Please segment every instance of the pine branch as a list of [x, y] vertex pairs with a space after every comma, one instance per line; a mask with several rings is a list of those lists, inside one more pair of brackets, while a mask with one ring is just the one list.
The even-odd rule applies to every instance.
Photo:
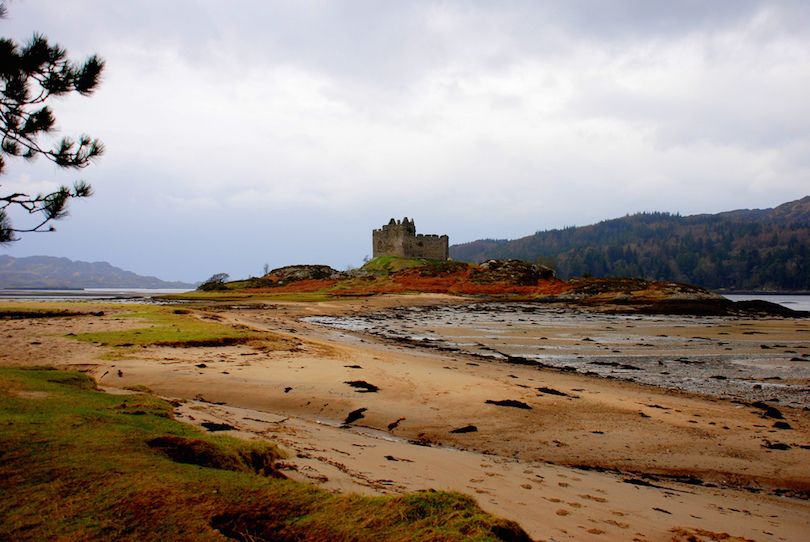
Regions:
[[[53, 132], [57, 122], [47, 102], [51, 99], [75, 92], [83, 96], [90, 96], [100, 84], [105, 62], [96, 54], [81, 63], [74, 63], [69, 60], [65, 49], [56, 44], [51, 45], [42, 34], [35, 33], [29, 42], [20, 47], [12, 40], [0, 37], [0, 175], [4, 172], [7, 156], [33, 160], [42, 155], [63, 169], [83, 169], [104, 153], [105, 147], [99, 140], [83, 134], [76, 140], [64, 136], [53, 149], [47, 150], [38, 141], [39, 136]], [[64, 186], [49, 194], [32, 197], [23, 193], [16, 193], [0, 197], [0, 245], [17, 240], [17, 233], [53, 231], [52, 222], [68, 215], [68, 203], [71, 199], [90, 197], [93, 189], [83, 181], [77, 181], [71, 190]], [[32, 227], [18, 229], [13, 226], [9, 213], [13, 208], [30, 215], [40, 215], [41, 219]], [[6, 3], [0, 0], [0, 20], [7, 14]]]

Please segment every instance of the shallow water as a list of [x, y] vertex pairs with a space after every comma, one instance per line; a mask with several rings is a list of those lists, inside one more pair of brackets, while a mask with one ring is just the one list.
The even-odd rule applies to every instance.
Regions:
[[772, 400], [798, 407], [810, 407], [810, 322], [798, 320], [796, 326], [805, 326], [787, 342], [759, 331], [744, 331], [745, 337], [727, 338], [724, 330], [751, 324], [735, 318], [674, 316], [604, 315], [536, 303], [481, 303], [472, 305], [429, 307], [404, 307], [363, 316], [345, 317], [309, 317], [307, 322], [414, 343], [425, 347], [480, 356], [481, 360], [496, 363], [547, 366], [689, 392], [747, 401]]
[[91, 303], [104, 302], [129, 303], [148, 303], [159, 302], [153, 298], [160, 296], [184, 293], [190, 291], [186, 289], [155, 289], [121, 288], [54, 289], [6, 289], [0, 288], [0, 301], [33, 302], [87, 302]]

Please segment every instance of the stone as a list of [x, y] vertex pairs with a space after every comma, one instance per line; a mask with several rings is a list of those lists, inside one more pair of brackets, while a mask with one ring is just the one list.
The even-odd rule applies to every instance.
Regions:
[[404, 258], [423, 259], [445, 261], [449, 259], [449, 239], [447, 235], [434, 235], [416, 234], [415, 222], [406, 217], [401, 221], [396, 221], [392, 218], [388, 224], [379, 229], [373, 230], [373, 258], [389, 256], [395, 256]]

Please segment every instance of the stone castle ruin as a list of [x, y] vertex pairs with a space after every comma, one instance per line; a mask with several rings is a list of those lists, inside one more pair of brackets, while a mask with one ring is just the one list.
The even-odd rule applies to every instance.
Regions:
[[402, 222], [393, 219], [381, 228], [373, 230], [373, 257], [396, 256], [404, 258], [425, 259], [445, 261], [449, 259], [449, 239], [447, 235], [432, 235], [416, 234], [414, 222], [405, 217]]

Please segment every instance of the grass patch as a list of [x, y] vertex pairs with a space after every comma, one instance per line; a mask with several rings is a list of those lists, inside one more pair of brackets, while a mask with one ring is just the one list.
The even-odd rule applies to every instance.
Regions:
[[[84, 316], [103, 316], [105, 312], [101, 311], [93, 312], [87, 311], [86, 306], [80, 307], [75, 304], [63, 304], [59, 305], [49, 304], [39, 304], [33, 305], [11, 302], [0, 304], [0, 320], [52, 318]], [[85, 310], [74, 310], [68, 306], [74, 306]]]
[[[209, 347], [245, 345], [283, 350], [294, 348], [293, 343], [273, 333], [253, 330], [245, 326], [222, 323], [216, 318], [204, 319], [198, 317], [190, 310], [161, 306], [139, 306], [131, 313], [119, 316], [138, 317], [148, 326], [134, 329], [85, 333], [70, 336], [79, 340], [127, 349], [147, 346], [190, 347]], [[109, 354], [116, 358], [116, 352]]]
[[405, 541], [427, 540], [458, 541], [530, 540], [516, 524], [483, 513], [471, 498], [455, 493], [427, 492], [393, 498], [370, 498], [336, 495], [278, 477], [276, 449], [269, 444], [209, 435], [172, 419], [172, 405], [151, 395], [108, 395], [95, 390], [93, 380], [80, 373], [38, 369], [1, 368], [0, 373], [0, 509], [0, 539], [23, 541], [48, 540], [194, 541], [253, 540], [275, 541], [380, 540]]
[[154, 394], [154, 391], [148, 387], [143, 385], [138, 384], [136, 385], [128, 386], [124, 386], [123, 389], [125, 390], [148, 394]]
[[287, 290], [282, 287], [273, 287], [275, 288], [259, 289], [253, 288], [237, 292], [227, 291], [192, 292], [161, 297], [167, 300], [198, 301], [226, 302], [235, 303], [246, 300], [257, 301], [265, 300], [270, 301], [296, 301], [309, 302], [334, 300], [335, 296], [321, 291], [300, 293], [293, 289]]
[[373, 259], [363, 265], [362, 269], [366, 271], [387, 275], [401, 270], [424, 266], [433, 263], [440, 263], [442, 262], [431, 260], [402, 258], [395, 256], [386, 256]]
[[251, 295], [245, 293], [241, 290], [229, 290], [201, 291], [192, 291], [179, 294], [173, 294], [160, 296], [159, 299], [171, 301], [172, 300], [215, 300], [240, 301], [251, 297]]

